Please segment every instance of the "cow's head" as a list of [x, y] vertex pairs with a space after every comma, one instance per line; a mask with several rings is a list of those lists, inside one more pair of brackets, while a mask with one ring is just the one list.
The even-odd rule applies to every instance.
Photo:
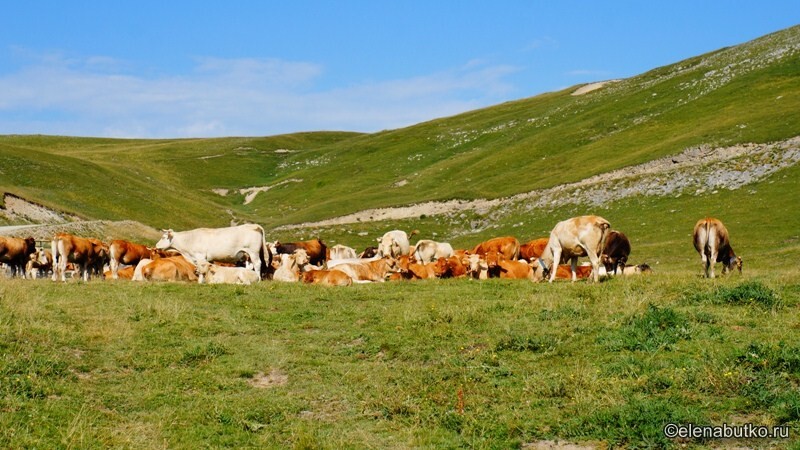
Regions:
[[163, 233], [161, 239], [156, 243], [155, 248], [157, 249], [166, 250], [172, 246], [172, 241], [174, 237], [174, 233], [172, 229], [161, 230]]
[[304, 249], [298, 249], [294, 251], [293, 256], [296, 264], [300, 267], [304, 266], [310, 262], [310, 259], [306, 250]]
[[729, 271], [732, 272], [736, 268], [741, 275], [743, 264], [742, 258], [738, 256], [731, 256], [724, 264], [723, 272]]
[[433, 271], [435, 276], [441, 278], [447, 273], [450, 268], [447, 258], [441, 257], [434, 262]]
[[31, 237], [29, 237], [24, 239], [25, 245], [25, 253], [26, 255], [30, 255], [36, 252], [37, 251], [36, 246], [36, 242], [35, 238]]
[[210, 272], [211, 268], [211, 264], [205, 261], [201, 262], [199, 262], [195, 267], [195, 273], [199, 276], [204, 276], [206, 275]]
[[530, 264], [533, 271], [533, 281], [537, 282], [545, 279], [549, 277], [550, 273], [550, 268], [546, 264], [541, 258], [538, 258], [533, 260]]

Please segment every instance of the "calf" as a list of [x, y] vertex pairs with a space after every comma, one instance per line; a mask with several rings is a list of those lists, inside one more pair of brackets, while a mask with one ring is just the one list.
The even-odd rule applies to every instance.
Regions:
[[452, 256], [448, 258], [441, 257], [437, 259], [434, 265], [434, 273], [437, 278], [457, 278], [466, 277], [468, 270], [462, 259], [456, 256]]
[[309, 263], [309, 259], [304, 249], [299, 249], [291, 254], [280, 254], [280, 266], [274, 271], [273, 278], [274, 281], [292, 282], [297, 282], [299, 279], [304, 266]]
[[399, 272], [403, 274], [405, 279], [423, 279], [436, 278], [436, 275], [434, 267], [435, 263], [420, 264], [413, 261], [409, 255], [404, 255], [397, 259], [397, 265]]
[[722, 222], [715, 218], [708, 217], [704, 219], [699, 220], [694, 227], [693, 238], [694, 247], [700, 254], [706, 278], [715, 278], [714, 266], [717, 261], [723, 263], [723, 274], [733, 270], [736, 267], [741, 274], [742, 268], [742, 261], [741, 257], [736, 256], [730, 244], [728, 232]]
[[608, 275], [616, 275], [618, 269], [623, 272], [629, 256], [631, 249], [630, 241], [624, 233], [614, 230], [609, 230], [601, 257], [602, 262]]

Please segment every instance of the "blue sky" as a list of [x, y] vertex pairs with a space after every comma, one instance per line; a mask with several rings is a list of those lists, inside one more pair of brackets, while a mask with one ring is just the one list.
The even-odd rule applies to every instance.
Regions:
[[341, 130], [370, 132], [396, 128], [582, 83], [633, 76], [651, 69], [800, 24], [800, 1], [679, 1], [661, 2], [625, 1], [300, 1], [27, 1], [5, 2], [0, 30], [0, 134], [44, 134], [146, 138], [169, 137], [260, 136], [304, 131]]

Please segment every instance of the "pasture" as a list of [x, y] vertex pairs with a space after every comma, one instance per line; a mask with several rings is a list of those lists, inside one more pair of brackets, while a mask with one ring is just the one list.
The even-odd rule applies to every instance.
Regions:
[[0, 409], [0, 447], [80, 448], [115, 447], [153, 448], [244, 447], [269, 448], [398, 448], [433, 447], [508, 448], [555, 438], [587, 445], [636, 448], [682, 446], [697, 448], [731, 445], [725, 441], [669, 441], [660, 431], [666, 422], [707, 424], [744, 423], [791, 426], [791, 441], [736, 441], [737, 445], [782, 448], [798, 445], [800, 406], [799, 272], [796, 267], [778, 273], [746, 266], [744, 274], [712, 280], [700, 279], [698, 267], [602, 282], [539, 284], [501, 280], [441, 280], [363, 285], [342, 289], [266, 282], [250, 286], [101, 282], [52, 283], [48, 280], [1, 280], [0, 285]]

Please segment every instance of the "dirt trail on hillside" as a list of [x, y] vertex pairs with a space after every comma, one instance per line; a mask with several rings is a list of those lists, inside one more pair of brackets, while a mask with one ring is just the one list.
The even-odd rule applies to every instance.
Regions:
[[698, 195], [722, 189], [733, 190], [761, 180], [781, 169], [797, 164], [800, 159], [800, 135], [789, 140], [765, 144], [744, 144], [727, 147], [702, 146], [689, 148], [677, 155], [669, 156], [638, 165], [627, 167], [591, 177], [581, 181], [496, 199], [454, 200], [440, 202], [434, 201], [398, 207], [368, 209], [355, 213], [321, 221], [281, 226], [278, 230], [324, 227], [357, 223], [408, 219], [424, 215], [431, 216], [459, 214], [468, 210], [482, 214], [496, 209], [501, 215], [511, 207], [538, 208], [552, 208], [570, 204], [600, 205], [612, 201], [638, 195], [653, 196]]

